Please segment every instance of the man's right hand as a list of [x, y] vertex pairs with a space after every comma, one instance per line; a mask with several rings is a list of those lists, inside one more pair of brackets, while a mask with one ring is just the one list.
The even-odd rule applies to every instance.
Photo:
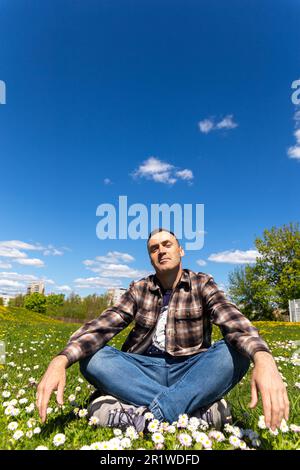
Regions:
[[66, 369], [68, 361], [66, 356], [60, 355], [54, 358], [50, 363], [37, 388], [36, 404], [42, 423], [46, 422], [47, 414], [47, 409], [50, 398], [53, 391], [57, 389], [57, 397], [56, 397], [58, 405], [63, 405], [63, 398], [64, 390], [66, 382]]

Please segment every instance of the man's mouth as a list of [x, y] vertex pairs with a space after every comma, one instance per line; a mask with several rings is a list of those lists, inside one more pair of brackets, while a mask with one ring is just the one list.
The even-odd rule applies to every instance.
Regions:
[[160, 262], [161, 263], [163, 263], [169, 261], [169, 258], [163, 258], [165, 259], [161, 259]]

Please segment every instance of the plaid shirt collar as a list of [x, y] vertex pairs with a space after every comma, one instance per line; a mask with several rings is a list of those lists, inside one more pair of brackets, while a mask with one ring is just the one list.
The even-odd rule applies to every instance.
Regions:
[[[149, 289], [154, 292], [154, 291], [161, 290], [160, 283], [156, 275], [157, 274], [149, 276]], [[180, 279], [176, 287], [180, 286], [182, 284], [187, 285], [190, 289], [191, 281], [189, 273], [189, 270], [185, 269], [182, 272], [181, 278]]]

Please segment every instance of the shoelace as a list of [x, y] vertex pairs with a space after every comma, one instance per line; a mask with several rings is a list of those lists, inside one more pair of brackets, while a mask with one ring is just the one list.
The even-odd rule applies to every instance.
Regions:
[[201, 418], [202, 419], [208, 423], [209, 426], [213, 425], [213, 422], [211, 410], [210, 408], [208, 409], [202, 413]]
[[130, 408], [126, 411], [123, 406], [121, 402], [120, 404], [121, 408], [115, 410], [111, 410], [109, 415], [108, 422], [108, 426], [112, 427], [115, 426], [127, 427], [129, 425], [135, 427], [134, 418], [135, 416], [133, 408]]

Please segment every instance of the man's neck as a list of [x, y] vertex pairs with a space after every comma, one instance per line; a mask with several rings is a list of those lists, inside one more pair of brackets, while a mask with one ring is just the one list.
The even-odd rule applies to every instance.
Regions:
[[164, 289], [174, 289], [179, 281], [181, 277], [182, 273], [182, 267], [178, 268], [180, 269], [173, 270], [169, 272], [164, 273], [163, 275], [160, 273], [156, 273], [156, 275], [160, 283]]

